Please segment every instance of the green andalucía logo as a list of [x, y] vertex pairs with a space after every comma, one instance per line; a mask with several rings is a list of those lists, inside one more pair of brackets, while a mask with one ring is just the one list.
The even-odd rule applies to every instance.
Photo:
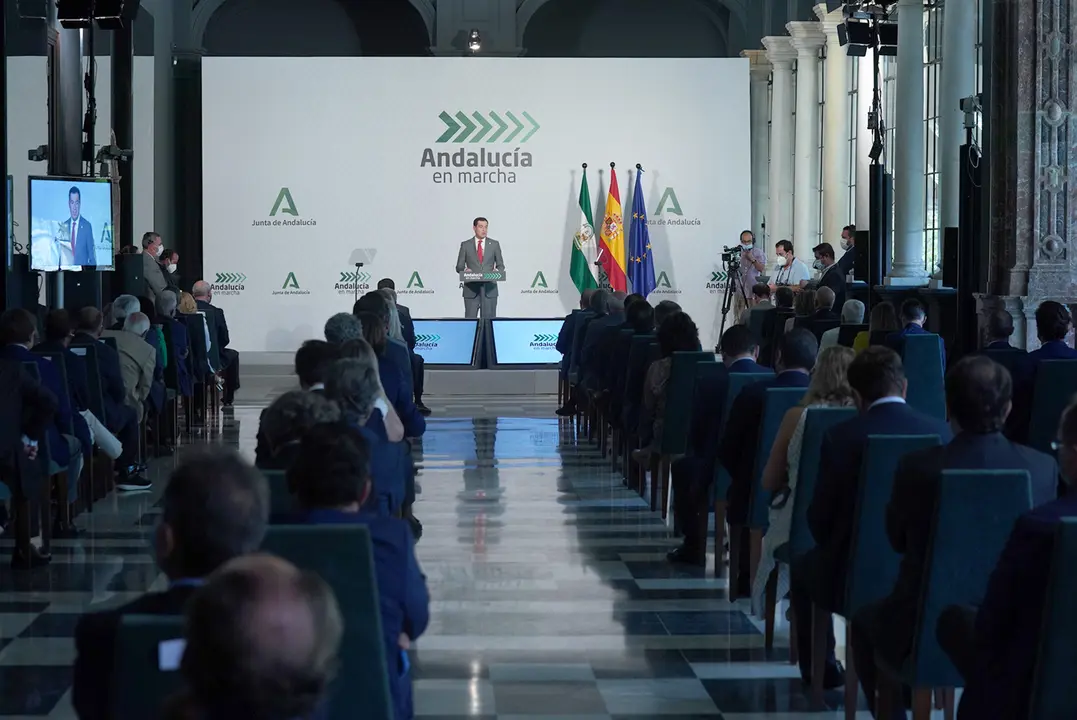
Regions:
[[436, 141], [438, 143], [480, 143], [484, 141], [488, 143], [526, 143], [541, 127], [527, 111], [520, 112], [527, 124], [521, 122], [513, 112], [509, 111], [504, 113], [505, 118], [510, 122], [513, 129], [506, 135], [510, 127], [496, 111], [485, 114], [475, 111], [470, 116], [461, 110], [452, 115], [447, 111], [442, 111], [438, 116], [446, 128]]
[[711, 294], [716, 294], [725, 291], [728, 279], [728, 274], [723, 271], [712, 271], [710, 281], [706, 283], [706, 287]]
[[334, 288], [340, 295], [350, 295], [355, 293], [357, 289], [364, 292], [370, 289], [370, 282], [372, 278], [371, 274], [360, 271], [352, 270], [339, 272], [340, 280], [334, 284]]
[[245, 289], [244, 284], [247, 278], [246, 274], [233, 272], [219, 272], [214, 274], [215, 281], [211, 285], [212, 292], [217, 296], [233, 296], [238, 295]]
[[434, 290], [426, 288], [419, 272], [414, 270], [410, 276], [405, 288], [396, 290], [398, 295], [407, 295], [434, 294]]
[[673, 295], [681, 294], [682, 290], [673, 288], [672, 284], [666, 271], [660, 271], [656, 279], [656, 288], [653, 292], [658, 294]]
[[543, 271], [538, 271], [535, 275], [532, 281], [529, 289], [522, 290], [520, 294], [558, 294], [557, 288], [550, 289]]
[[654, 216], [659, 216], [666, 212], [680, 216], [684, 215], [674, 189], [671, 187], [666, 187], [663, 193]]
[[309, 295], [311, 291], [302, 289], [295, 273], [290, 271], [286, 277], [280, 290], [273, 291], [273, 295]]
[[701, 220], [697, 218], [686, 218], [674, 188], [666, 187], [663, 192], [658, 203], [657, 208], [652, 217], [648, 220], [648, 225], [655, 226], [698, 226], [702, 224]]
[[[308, 217], [301, 217], [299, 211], [289, 187], [281, 187], [269, 213], [269, 217], [274, 219], [254, 219], [251, 226], [268, 227], [279, 227], [316, 226], [316, 220]], [[278, 215], [292, 216], [288, 218], [278, 218]]]

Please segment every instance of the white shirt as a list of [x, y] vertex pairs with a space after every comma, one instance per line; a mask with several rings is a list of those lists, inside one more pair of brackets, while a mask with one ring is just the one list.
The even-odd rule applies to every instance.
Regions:
[[890, 404], [906, 404], [906, 400], [899, 396], [888, 396], [877, 400], [870, 405], [868, 409], [872, 409], [879, 405]]
[[778, 269], [775, 279], [775, 284], [780, 285], [799, 286], [801, 282], [808, 281], [811, 277], [810, 269], [798, 258], [794, 258], [784, 266]]

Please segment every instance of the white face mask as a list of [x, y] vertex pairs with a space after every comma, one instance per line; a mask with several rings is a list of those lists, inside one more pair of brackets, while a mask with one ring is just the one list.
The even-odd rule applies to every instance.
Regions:
[[745, 244], [743, 243], [741, 244], [742, 250], [752, 250], [754, 246], [754, 243], [749, 243]]
[[175, 273], [177, 269], [177, 265], [175, 263], [171, 263], [166, 266], [168, 273], [173, 274]]
[[847, 251], [850, 247], [850, 242], [846, 239], [841, 239], [840, 243], [840, 247], [841, 247], [843, 251]]
[[163, 245], [159, 245], [155, 247], [153, 251], [155, 256], [160, 257], [163, 252]]
[[777, 256], [776, 263], [778, 267], [784, 267], [788, 261], [787, 257], [783, 256]]
[[824, 263], [821, 259], [816, 259], [813, 264], [813, 268], [816, 270], [821, 271], [825, 270], [827, 266]]

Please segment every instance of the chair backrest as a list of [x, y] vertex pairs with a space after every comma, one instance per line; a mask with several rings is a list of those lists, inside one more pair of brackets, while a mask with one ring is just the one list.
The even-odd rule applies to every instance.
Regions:
[[194, 380], [198, 382], [204, 381], [205, 376], [209, 374], [209, 358], [206, 343], [207, 322], [203, 315], [195, 313], [181, 315], [183, 321], [187, 328], [191, 362]]
[[895, 331], [878, 330], [874, 331], [869, 331], [869, 345], [873, 346], [880, 345], [885, 345], [886, 338]]
[[[69, 403], [74, 411], [74, 399], [71, 395], [67, 369], [66, 358], [63, 352], [47, 350], [38, 350], [36, 349], [32, 352], [47, 359], [56, 369], [60, 377], [62, 391], [68, 394]], [[74, 436], [73, 415], [72, 420], [64, 430], [65, 433]]]
[[306, 570], [317, 573], [334, 591], [345, 624], [340, 653], [340, 669], [329, 689], [329, 720], [343, 720], [355, 717], [356, 708], [363, 708], [363, 718], [389, 720], [393, 714], [388, 682], [388, 675], [371, 541], [368, 529], [362, 525], [270, 525], [263, 543], [263, 550], [279, 556]]
[[1037, 660], [1033, 678], [1029, 719], [1034, 720], [1048, 720], [1077, 717], [1077, 694], [1073, 690], [1074, 679], [1077, 675], [1077, 645], [1072, 641], [1077, 635], [1077, 575], [1073, 572], [1077, 559], [1077, 518], [1062, 518], [1056, 533], [1050, 580], [1048, 586]]
[[[48, 469], [51, 456], [49, 438], [49, 433], [46, 432], [41, 435], [37, 456], [38, 466], [42, 472], [42, 476], [47, 478], [49, 474]], [[29, 376], [39, 383], [41, 382], [41, 375], [39, 367], [35, 361], [23, 361], [22, 366]]]
[[114, 350], [118, 352], [118, 345], [115, 337], [111, 336], [101, 336], [100, 341], [108, 345]]
[[166, 323], [158, 328], [164, 345], [167, 361], [163, 371], [163, 377], [166, 388], [179, 392], [178, 373], [178, 363], [182, 362], [182, 359], [178, 358], [176, 354], [173, 342], [171, 325]]
[[816, 543], [808, 526], [807, 512], [814, 496], [818, 475], [823, 438], [828, 430], [835, 425], [855, 417], [857, 413], [856, 409], [851, 407], [817, 407], [807, 409], [804, 424], [796, 487], [793, 502], [789, 540], [789, 552], [791, 557], [796, 557], [813, 548]]
[[1047, 360], [1037, 364], [1029, 429], [1028, 444], [1035, 449], [1045, 452], [1051, 452], [1051, 443], [1056, 438], [1058, 424], [1063, 411], [1077, 391], [1077, 360]]
[[1028, 361], [1028, 353], [1024, 350], [1013, 348], [1006, 348], [992, 349], [988, 348], [981, 351], [983, 355], [991, 359], [1004, 367], [1013, 375], [1015, 371], [1021, 363]]
[[908, 385], [906, 400], [909, 406], [925, 414], [942, 420], [946, 419], [944, 372], [942, 365], [942, 340], [940, 336], [930, 333], [905, 335], [904, 340], [903, 363]]
[[[721, 413], [721, 423], [719, 437], [724, 433], [735, 399], [747, 386], [773, 377], [773, 372], [764, 372], [760, 373], [730, 373], [728, 377], [727, 391]], [[731, 483], [731, 477], [720, 461], [715, 466], [715, 492], [718, 497], [725, 497], [727, 489]]]
[[763, 472], [777, 433], [786, 412], [802, 401], [806, 388], [800, 387], [773, 387], [766, 390], [756, 450], [749, 510], [748, 525], [752, 528], [767, 528], [769, 524], [769, 509], [771, 493], [763, 489], [761, 484]]
[[773, 307], [769, 308], [753, 308], [748, 315], [748, 327], [758, 342], [762, 342], [766, 338], [768, 338], [773, 331], [773, 324], [777, 315], [777, 309]]
[[108, 426], [108, 419], [104, 399], [104, 392], [101, 380], [100, 360], [95, 342], [90, 344], [72, 344], [69, 348], [71, 352], [83, 358], [86, 367], [89, 396], [88, 400], [89, 409], [102, 424]]
[[891, 494], [896, 469], [900, 458], [913, 451], [941, 444], [939, 435], [872, 435], [867, 438], [862, 460], [850, 540], [846, 579], [846, 596], [843, 616], [851, 619], [860, 608], [885, 596], [894, 588], [900, 564], [900, 556], [893, 550], [885, 531], [886, 510]]
[[177, 665], [184, 648], [184, 620], [182, 615], [121, 615], [115, 638], [114, 670], [109, 694], [111, 706], [109, 716], [112, 720], [142, 720], [153, 717], [160, 717], [163, 703], [184, 685]]
[[715, 362], [713, 352], [679, 351], [673, 353], [670, 375], [666, 387], [666, 400], [660, 451], [664, 454], [684, 454], [687, 449], [691, 424], [693, 401], [697, 379], [696, 370], [698, 363]]
[[842, 324], [840, 328], [838, 336], [838, 345], [852, 348], [856, 337], [860, 332], [869, 332], [869, 325], [865, 324]]
[[569, 362], [569, 370], [570, 376], [578, 371], [580, 360], [582, 356], [582, 348], [587, 327], [596, 316], [595, 313], [589, 310], [581, 310], [576, 320], [573, 335], [573, 340]]
[[657, 345], [655, 334], [636, 334], [631, 340], [623, 394], [622, 408], [626, 411], [626, 415], [623, 419], [627, 431], [635, 435], [636, 427], [628, 420], [627, 411], [637, 409], [641, 401], [643, 386], [651, 354], [651, 344]]
[[693, 439], [697, 429], [695, 425], [697, 401], [702, 394], [701, 387], [708, 385], [710, 381], [725, 371], [723, 363], [718, 360], [706, 361], [697, 363], [695, 367], [695, 373], [692, 404], [688, 413], [688, 425], [686, 433], [688, 438], [688, 453], [693, 454], [698, 454], [706, 448], [700, 447]]
[[287, 484], [286, 471], [263, 469], [262, 474], [266, 478], [270, 493], [270, 517], [287, 514], [295, 510], [295, 502]]
[[918, 687], [957, 687], [963, 684], [962, 678], [936, 640], [936, 628], [940, 613], [949, 605], [979, 605], [984, 598], [989, 578], [1019, 516], [1031, 508], [1030, 474], [1024, 470], [943, 470], [939, 483], [935, 516], [924, 569], [924, 578], [911, 658], [911, 681]]

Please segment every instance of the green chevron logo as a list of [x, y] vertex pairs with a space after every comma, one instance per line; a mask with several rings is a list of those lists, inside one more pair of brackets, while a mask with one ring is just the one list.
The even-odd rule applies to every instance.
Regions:
[[372, 276], [369, 274], [364, 272], [350, 271], [352, 272], [345, 271], [340, 273], [340, 283], [351, 283], [366, 284], [370, 282]]
[[728, 274], [724, 272], [718, 271], [713, 271], [710, 282], [713, 283], [722, 283], [726, 282], [728, 278]]
[[440, 341], [440, 335], [432, 334], [416, 334], [416, 345], [426, 345], [428, 346], [435, 345]]
[[556, 343], [557, 339], [557, 335], [551, 334], [535, 334], [533, 341], [535, 343], [542, 343], [546, 344], [551, 343]]
[[[504, 112], [504, 118], [494, 110], [484, 114], [475, 110], [470, 116], [461, 110], [454, 114], [443, 110], [438, 117], [447, 129], [437, 138], [436, 143], [497, 143], [527, 143], [540, 128], [539, 123], [526, 111], [520, 113], [526, 123], [521, 121], [512, 111]], [[512, 127], [511, 131], [505, 134]]]
[[247, 278], [246, 274], [238, 273], [215, 273], [215, 284], [241, 284], [245, 282]]

